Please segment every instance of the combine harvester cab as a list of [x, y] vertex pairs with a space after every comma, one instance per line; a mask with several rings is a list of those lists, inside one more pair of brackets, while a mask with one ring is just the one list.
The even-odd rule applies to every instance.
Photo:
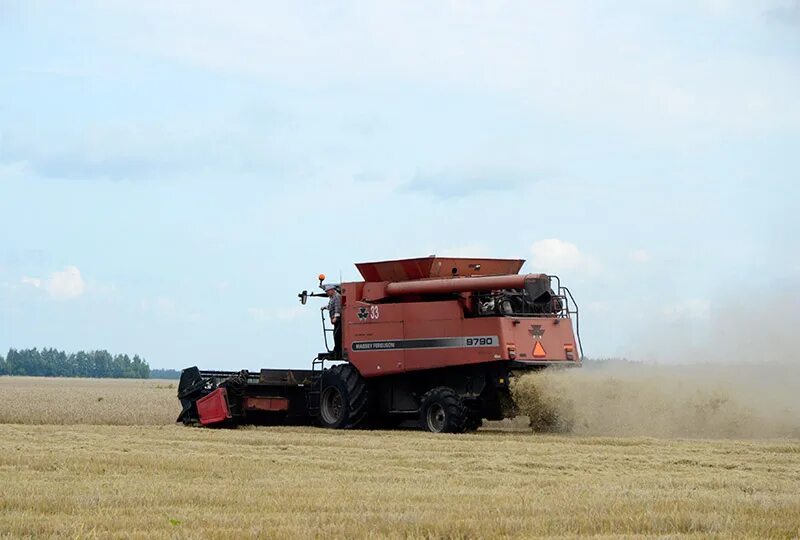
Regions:
[[[356, 264], [364, 280], [335, 286], [342, 292], [342, 352], [336, 355], [328, 346], [329, 329], [323, 322], [326, 350], [313, 360], [311, 370], [263, 370], [259, 373], [202, 371], [190, 367], [183, 372], [178, 392], [183, 408], [178, 421], [203, 425], [233, 425], [239, 423], [314, 423], [331, 428], [395, 425], [416, 418], [422, 428], [436, 432], [459, 432], [476, 429], [484, 418], [494, 420], [515, 415], [508, 384], [519, 373], [555, 365], [567, 367], [581, 366], [582, 352], [578, 330], [578, 310], [570, 291], [554, 276], [543, 274], [519, 274], [523, 259], [424, 258]], [[328, 295], [303, 291], [299, 296], [304, 305], [310, 297], [324, 297]]]

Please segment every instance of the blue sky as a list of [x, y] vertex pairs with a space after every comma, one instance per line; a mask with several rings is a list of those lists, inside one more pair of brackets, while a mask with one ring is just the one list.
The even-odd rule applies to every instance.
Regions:
[[668, 335], [696, 345], [721, 328], [736, 302], [779, 292], [782, 305], [798, 303], [800, 207], [800, 5], [797, 1], [392, 3], [138, 2], [0, 2], [0, 348], [50, 346], [68, 350], [100, 348], [143, 355], [153, 367], [203, 366], [231, 369], [306, 365], [321, 346], [318, 309], [296, 304], [296, 292], [313, 286], [318, 273], [357, 279], [353, 262], [437, 254], [526, 258], [526, 271], [559, 273], [579, 300], [586, 354], [660, 360], [652, 345]]

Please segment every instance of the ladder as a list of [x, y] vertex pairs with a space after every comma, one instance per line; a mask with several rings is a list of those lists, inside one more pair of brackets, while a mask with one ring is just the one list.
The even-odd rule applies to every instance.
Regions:
[[312, 360], [311, 379], [310, 388], [306, 394], [307, 398], [307, 407], [309, 416], [313, 418], [317, 418], [320, 410], [320, 398], [322, 382], [322, 377], [324, 370], [324, 366], [325, 360], [329, 358], [330, 353], [320, 353]]

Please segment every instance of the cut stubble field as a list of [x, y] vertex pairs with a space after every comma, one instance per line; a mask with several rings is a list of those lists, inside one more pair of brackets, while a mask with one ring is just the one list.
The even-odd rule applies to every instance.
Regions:
[[0, 536], [129, 537], [359, 537], [366, 536], [439, 538], [629, 535], [797, 537], [800, 533], [800, 443], [795, 439], [751, 440], [708, 440], [560, 435], [545, 435], [499, 427], [464, 435], [437, 435], [414, 431], [331, 431], [314, 428], [277, 427], [228, 430], [195, 429], [172, 425], [176, 411], [175, 388], [165, 381], [103, 381], [0, 378]]

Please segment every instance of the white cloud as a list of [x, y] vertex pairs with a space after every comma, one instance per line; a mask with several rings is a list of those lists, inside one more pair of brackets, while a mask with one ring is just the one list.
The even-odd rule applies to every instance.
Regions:
[[67, 299], [77, 297], [83, 294], [85, 290], [85, 284], [77, 267], [71, 266], [67, 266], [63, 272], [53, 272], [46, 285], [47, 292], [53, 297], [59, 299]]
[[558, 239], [545, 239], [534, 242], [531, 247], [533, 271], [538, 272], [551, 272], [567, 270], [578, 270], [595, 271], [599, 265], [590, 257], [582, 253], [575, 244]]
[[647, 251], [642, 249], [632, 251], [629, 255], [630, 260], [634, 262], [643, 264], [649, 262], [650, 257]]
[[58, 300], [67, 300], [81, 296], [86, 291], [86, 285], [78, 268], [74, 266], [67, 266], [63, 271], [51, 273], [48, 279], [42, 279], [34, 277], [22, 277], [22, 283], [45, 291], [52, 298]]

